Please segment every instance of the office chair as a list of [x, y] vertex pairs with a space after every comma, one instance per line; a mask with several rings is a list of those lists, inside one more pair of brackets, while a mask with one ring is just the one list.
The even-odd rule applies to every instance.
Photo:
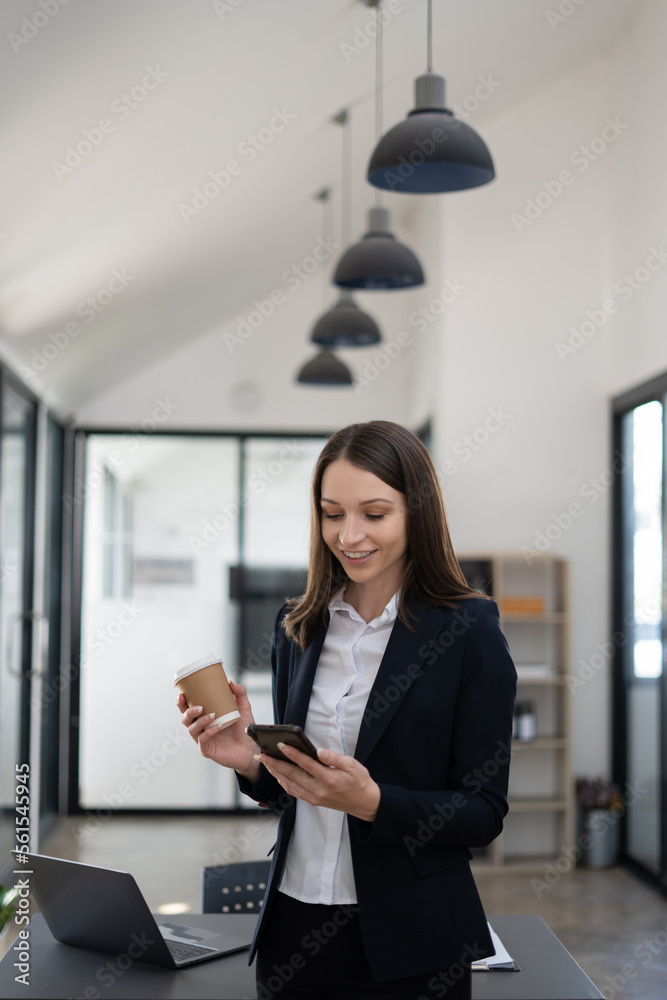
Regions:
[[226, 865], [203, 867], [202, 872], [202, 913], [241, 913], [258, 912], [262, 905], [269, 873], [271, 862], [259, 860]]

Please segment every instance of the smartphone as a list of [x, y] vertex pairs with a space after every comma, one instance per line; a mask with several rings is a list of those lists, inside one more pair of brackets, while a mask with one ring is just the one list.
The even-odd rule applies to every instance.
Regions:
[[272, 757], [283, 760], [289, 759], [278, 749], [277, 742], [282, 742], [299, 750], [318, 760], [316, 749], [306, 735], [300, 726], [289, 724], [264, 725], [250, 724], [247, 728], [248, 733], [258, 745], [264, 753]]

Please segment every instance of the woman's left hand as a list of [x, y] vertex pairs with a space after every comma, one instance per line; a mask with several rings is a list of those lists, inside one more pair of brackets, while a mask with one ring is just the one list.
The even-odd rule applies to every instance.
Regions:
[[380, 802], [380, 788], [363, 765], [353, 757], [325, 749], [318, 750], [319, 762], [303, 752], [284, 744], [279, 744], [281, 751], [289, 759], [290, 763], [262, 754], [256, 757], [278, 781], [287, 793], [310, 804], [339, 810], [371, 823], [374, 819]]

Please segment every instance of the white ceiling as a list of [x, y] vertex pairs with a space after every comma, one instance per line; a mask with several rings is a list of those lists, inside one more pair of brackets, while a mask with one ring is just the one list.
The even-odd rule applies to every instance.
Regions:
[[[312, 197], [322, 186], [333, 186], [335, 218], [339, 211], [341, 135], [329, 118], [344, 106], [352, 109], [353, 181], [353, 234], [361, 233], [369, 196], [363, 170], [373, 144], [374, 41], [352, 51], [375, 14], [358, 0], [68, 0], [3, 0], [0, 10], [2, 120], [0, 147], [3, 176], [0, 216], [0, 337], [5, 354], [26, 364], [70, 321], [80, 325], [75, 350], [61, 350], [42, 377], [52, 396], [71, 409], [232, 316], [276, 284], [281, 272], [308, 253], [322, 229], [321, 210]], [[474, 124], [482, 133], [485, 120], [605, 51], [642, 0], [583, 0], [563, 22], [551, 26], [546, 12], [559, 10], [563, 0], [436, 0], [434, 7], [434, 68], [447, 78], [450, 107], [473, 93], [481, 77], [494, 79], [495, 93], [475, 114]], [[385, 128], [401, 119], [412, 104], [412, 80], [425, 69], [426, 0], [384, 0], [384, 9], [396, 11], [385, 29]], [[231, 160], [238, 161], [242, 170], [200, 214], [185, 222], [178, 205], [192, 204], [193, 192]], [[127, 284], [89, 325], [77, 311], [78, 303], [107, 286], [114, 269], [126, 275]], [[293, 117], [251, 163], [242, 142], [273, 122], [276, 109]], [[69, 172], [53, 167], [104, 118], [108, 132], [94, 135], [99, 144]], [[121, 109], [122, 95], [141, 83], [150, 68], [154, 87], [136, 107]], [[412, 197], [390, 196], [395, 230], [410, 217]]]

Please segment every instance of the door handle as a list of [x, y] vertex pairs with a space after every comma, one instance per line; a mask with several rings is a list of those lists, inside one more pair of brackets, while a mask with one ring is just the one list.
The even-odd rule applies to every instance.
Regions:
[[[47, 667], [49, 623], [48, 618], [40, 612], [33, 610], [25, 612], [18, 612], [10, 619], [7, 643], [7, 670], [12, 676], [19, 678], [45, 675]], [[15, 646], [15, 636], [18, 628], [25, 620], [34, 623], [41, 623], [41, 631], [47, 641], [40, 643], [39, 667], [25, 672], [14, 666]]]

